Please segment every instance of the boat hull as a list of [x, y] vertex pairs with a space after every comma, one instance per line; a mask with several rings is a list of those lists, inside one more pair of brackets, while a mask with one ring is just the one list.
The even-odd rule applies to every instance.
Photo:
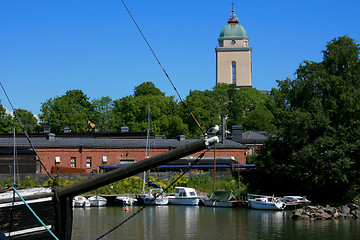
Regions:
[[171, 205], [199, 205], [199, 201], [200, 201], [199, 197], [184, 197], [168, 196], [170, 206]]
[[73, 207], [90, 207], [91, 205], [90, 201], [86, 198], [82, 196], [76, 196], [75, 198], [74, 196], [73, 203]]
[[231, 208], [233, 207], [233, 203], [229, 201], [228, 202], [224, 201], [219, 201], [207, 199], [202, 199], [202, 203], [203, 202], [205, 206], [212, 207], [222, 207]]
[[267, 202], [252, 200], [248, 200], [248, 204], [250, 208], [254, 209], [263, 210], [281, 210], [285, 209], [286, 205], [285, 203], [281, 202]]
[[168, 204], [169, 200], [167, 197], [163, 198], [156, 198], [154, 201], [154, 197], [140, 197], [140, 199], [139, 199], [142, 205], [156, 205], [163, 206]]
[[105, 206], [107, 204], [107, 200], [105, 198], [97, 196], [98, 197], [90, 197], [89, 200], [92, 207], [98, 207]]
[[136, 198], [128, 197], [124, 197], [118, 196], [117, 198], [116, 196], [115, 202], [116, 202], [124, 206], [133, 206], [137, 205], [137, 200]]

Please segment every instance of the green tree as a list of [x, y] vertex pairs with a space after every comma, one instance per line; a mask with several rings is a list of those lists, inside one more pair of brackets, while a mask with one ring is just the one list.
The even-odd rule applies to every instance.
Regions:
[[[37, 122], [38, 122], [34, 115], [29, 111], [22, 109], [15, 109], [15, 114], [19, 117], [21, 121], [23, 126], [27, 133], [32, 133], [36, 130], [38, 125]], [[23, 132], [23, 129], [21, 129], [19, 121], [16, 119], [14, 119], [15, 123], [15, 124], [20, 131]]]
[[[202, 91], [195, 90], [190, 92], [186, 99], [187, 104], [203, 128], [204, 129], [208, 129], [216, 124], [221, 125], [221, 116], [228, 118], [227, 119], [227, 125], [244, 125], [245, 130], [256, 130], [271, 131], [275, 129], [275, 125], [272, 123], [274, 119], [272, 111], [273, 106], [269, 110], [270, 102], [265, 94], [253, 88], [236, 88], [236, 85], [220, 83], [215, 86], [212, 91], [208, 90]], [[181, 111], [185, 123], [188, 124], [190, 132], [194, 133], [193, 137], [201, 136], [201, 132], [192, 118], [185, 109]]]
[[[239, 89], [234, 89], [231, 93], [229, 105], [229, 124], [234, 125], [244, 125], [244, 121], [247, 117], [249, 113], [255, 110], [259, 107], [265, 108], [267, 100], [267, 96], [259, 91], [253, 88], [241, 88]], [[259, 130], [264, 130], [262, 126], [258, 125], [263, 129], [256, 129]], [[251, 129], [244, 129], [247, 130], [253, 130]], [[248, 122], [252, 120], [250, 119]]]
[[6, 109], [1, 105], [0, 106], [0, 133], [7, 133], [13, 129], [15, 124], [12, 116], [6, 113]]
[[134, 97], [144, 96], [148, 95], [157, 96], [165, 96], [165, 93], [161, 92], [160, 89], [156, 88], [154, 84], [151, 82], [145, 82], [141, 84], [140, 85], [135, 87], [134, 90]]
[[113, 109], [114, 109], [114, 103], [111, 98], [107, 96], [108, 97], [102, 97], [97, 99], [93, 99], [92, 102], [93, 105], [96, 113], [95, 122], [99, 125], [101, 133], [102, 132], [109, 132], [114, 131], [117, 129], [115, 127], [116, 121]]
[[360, 184], [360, 165], [359, 161], [360, 153], [360, 73], [359, 69], [360, 65], [359, 57], [360, 49], [358, 44], [347, 35], [330, 41], [323, 52], [324, 56], [323, 61], [318, 63], [308, 61], [304, 61], [296, 72], [296, 76], [294, 80], [287, 79], [279, 82], [279, 90], [275, 92], [273, 96], [277, 105], [281, 109], [273, 112], [275, 117], [278, 130], [275, 137], [270, 139], [260, 150], [255, 161], [257, 165], [257, 175], [254, 179], [253, 186], [269, 193], [288, 194], [304, 194], [311, 195], [313, 199], [328, 199], [339, 200], [359, 194]]
[[91, 129], [88, 122], [95, 122], [96, 113], [95, 110], [95, 106], [90, 102], [88, 97], [80, 90], [71, 90], [66, 92], [66, 94], [60, 97], [52, 98], [43, 103], [41, 108], [41, 112], [40, 118], [43, 125], [50, 125], [52, 131], [58, 132], [62, 131], [67, 125], [73, 132], [81, 132], [90, 131]]
[[153, 131], [159, 135], [164, 135], [169, 138], [171, 138], [179, 134], [186, 134], [188, 131], [186, 126], [182, 121], [180, 117], [180, 112], [178, 103], [175, 100], [173, 96], [167, 96], [157, 88], [156, 88], [154, 84], [150, 82], [145, 82], [134, 88], [134, 95], [124, 97], [114, 101], [114, 113], [116, 120], [115, 127], [118, 132], [121, 127], [127, 126], [133, 131], [146, 131], [148, 127], [148, 107], [150, 104], [151, 126], [151, 131]]

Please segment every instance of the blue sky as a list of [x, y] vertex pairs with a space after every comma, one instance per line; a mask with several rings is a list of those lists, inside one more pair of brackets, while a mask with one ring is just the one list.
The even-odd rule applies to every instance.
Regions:
[[[151, 81], [168, 96], [176, 96], [175, 92], [128, 15], [120, 0], [0, 0], [0, 80], [5, 88], [15, 108], [22, 108], [38, 114], [42, 103], [51, 98], [64, 95], [67, 90], [80, 89], [91, 99], [109, 96], [114, 100], [132, 94], [134, 87], [146, 81]], [[277, 86], [276, 81], [294, 77], [294, 73], [303, 60], [320, 61], [327, 42], [337, 37], [347, 35], [360, 42], [360, 18], [358, 14], [360, 7], [360, 1], [354, 0], [335, 1], [331, 0], [276, 1], [221, 1], [217, 0], [199, 1], [186, 0], [178, 1], [149, 1], [141, 0], [133, 1], [125, 0], [127, 6], [183, 98], [187, 96], [190, 90], [199, 90], [212, 89], [215, 84], [215, 49], [221, 29], [227, 24], [232, 2], [240, 23], [245, 28], [250, 39], [248, 44], [253, 48], [252, 57], [253, 87], [260, 90], [268, 90]], [[2, 91], [0, 98], [6, 109], [10, 107]]]

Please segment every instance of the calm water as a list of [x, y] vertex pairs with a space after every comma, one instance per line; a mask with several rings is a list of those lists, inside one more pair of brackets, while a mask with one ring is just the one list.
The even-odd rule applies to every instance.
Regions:
[[[219, 240], [240, 239], [344, 239], [360, 239], [360, 219], [350, 219], [315, 221], [308, 220], [304, 221], [300, 220], [290, 220], [291, 210], [281, 211], [282, 212], [254, 210], [239, 208], [214, 208], [202, 206], [172, 206], [159, 207], [153, 206], [147, 207], [140, 213], [120, 227], [102, 239], [151, 239], [192, 240], [215, 239]], [[95, 239], [109, 230], [136, 211], [140, 207], [130, 207], [128, 212], [125, 211], [125, 207], [117, 206], [109, 206], [98, 208], [75, 208], [74, 212], [73, 235], [72, 239]]]

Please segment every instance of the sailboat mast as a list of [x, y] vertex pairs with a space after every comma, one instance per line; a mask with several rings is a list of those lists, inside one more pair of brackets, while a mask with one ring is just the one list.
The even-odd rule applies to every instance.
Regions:
[[147, 133], [146, 148], [146, 156], [144, 157], [149, 158], [150, 158], [150, 136], [149, 138], [150, 134], [150, 105], [148, 102], [148, 126]]
[[13, 176], [14, 185], [13, 185], [15, 189], [16, 181], [15, 179], [16, 175], [16, 147], [15, 132], [15, 128], [14, 126], [13, 133], [14, 144], [13, 157], [14, 155], [13, 162], [13, 170], [14, 178]]
[[[148, 126], [147, 133], [146, 144], [146, 148], [145, 159], [151, 158], [150, 157], [150, 137], [149, 139], [150, 133], [150, 105], [148, 102]], [[143, 176], [143, 187], [142, 192], [144, 195], [145, 191], [145, 185], [146, 171], [144, 171]], [[150, 174], [149, 177], [150, 179]]]

